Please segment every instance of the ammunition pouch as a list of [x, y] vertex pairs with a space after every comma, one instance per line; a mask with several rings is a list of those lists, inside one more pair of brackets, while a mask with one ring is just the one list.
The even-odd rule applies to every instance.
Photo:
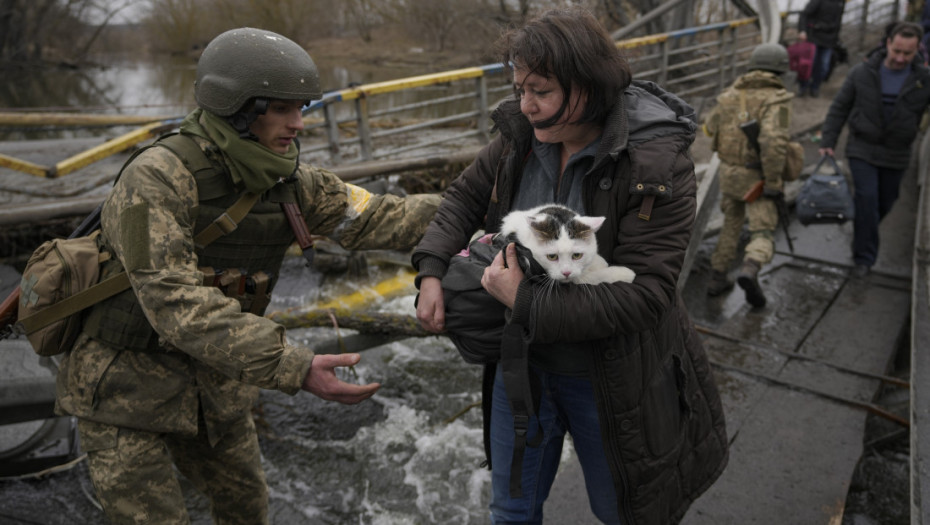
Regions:
[[[92, 338], [115, 348], [145, 352], [161, 352], [165, 350], [159, 343], [157, 334], [149, 323], [132, 289], [128, 289], [91, 307], [84, 321], [84, 332]], [[199, 269], [204, 275], [203, 285], [217, 287], [228, 297], [234, 298], [239, 302], [242, 311], [262, 316], [271, 299], [272, 275], [263, 271], [258, 271], [251, 274], [238, 269], [227, 270], [205, 267]], [[103, 277], [122, 271], [122, 266], [118, 260], [111, 260], [104, 264]]]
[[219, 288], [226, 296], [237, 299], [241, 306], [242, 311], [258, 315], [262, 315], [269, 304], [271, 299], [271, 289], [272, 275], [260, 270], [251, 275], [241, 269], [218, 269], [211, 267], [198, 268], [204, 275], [203, 285]]

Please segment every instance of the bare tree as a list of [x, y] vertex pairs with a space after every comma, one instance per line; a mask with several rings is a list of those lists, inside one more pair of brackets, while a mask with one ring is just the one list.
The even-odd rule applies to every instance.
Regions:
[[457, 25], [467, 23], [465, 19], [468, 11], [468, 0], [411, 0], [406, 3], [407, 22], [415, 33], [426, 37], [435, 51], [444, 51], [449, 40], [450, 34]]
[[392, 11], [393, 7], [390, 2], [386, 2], [374, 0], [347, 0], [344, 3], [348, 20], [356, 30], [360, 38], [365, 42], [371, 42], [373, 37], [373, 31], [378, 25], [382, 24]]
[[47, 46], [48, 33], [43, 29], [55, 15], [56, 0], [1, 0], [0, 5], [0, 56], [4, 62], [16, 62], [41, 61]]
[[175, 54], [186, 53], [203, 47], [214, 35], [205, 33], [201, 20], [209, 19], [205, 16], [211, 7], [207, 2], [196, 0], [151, 0], [151, 8], [144, 22], [151, 35], [151, 40], [158, 43], [159, 50], [166, 51]]
[[116, 2], [108, 2], [100, 0], [0, 0], [0, 63], [21, 63], [28, 62], [37, 64], [52, 59], [59, 61], [80, 62], [84, 60], [91, 47], [116, 14], [130, 4], [130, 0], [120, 0]]

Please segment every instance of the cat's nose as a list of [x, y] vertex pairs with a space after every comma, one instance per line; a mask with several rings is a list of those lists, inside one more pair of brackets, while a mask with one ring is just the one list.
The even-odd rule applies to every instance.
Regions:
[[572, 272], [569, 270], [567, 270], [562, 272], [563, 276], [567, 278], [568, 277], [570, 276]]

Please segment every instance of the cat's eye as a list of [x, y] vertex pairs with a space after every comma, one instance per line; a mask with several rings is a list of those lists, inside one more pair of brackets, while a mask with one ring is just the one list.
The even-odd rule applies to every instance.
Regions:
[[572, 260], [580, 260], [583, 256], [583, 254], [581, 253], [573, 253], [572, 256]]
[[558, 261], [558, 258], [559, 260], [558, 254], [547, 254], [546, 256], [548, 261]]

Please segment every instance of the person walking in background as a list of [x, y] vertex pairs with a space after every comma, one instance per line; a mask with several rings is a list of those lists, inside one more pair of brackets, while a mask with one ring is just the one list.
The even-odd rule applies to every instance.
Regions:
[[[90, 308], [84, 317], [83, 332], [61, 362], [57, 380], [57, 411], [75, 416], [96, 494], [108, 519], [118, 524], [190, 522], [175, 468], [208, 497], [214, 523], [250, 525], [268, 523], [268, 494], [252, 411], [260, 387], [295, 394], [303, 389], [324, 399], [354, 405], [374, 395], [380, 384], [350, 384], [339, 380], [334, 369], [357, 364], [359, 354], [323, 355], [288, 341], [283, 326], [263, 317], [279, 268], [300, 224], [312, 233], [328, 235], [346, 248], [411, 248], [420, 238], [439, 201], [439, 195], [381, 196], [345, 183], [331, 172], [299, 163], [297, 135], [303, 128], [302, 107], [322, 95], [317, 67], [303, 48], [281, 35], [259, 29], [243, 28], [224, 32], [211, 41], [198, 61], [194, 94], [198, 107], [183, 120], [175, 146], [146, 148], [126, 166], [102, 208], [100, 246], [113, 257], [103, 267], [104, 276], [126, 270], [132, 288]], [[205, 278], [219, 268], [234, 268], [236, 279], [226, 294]], [[258, 199], [238, 225], [226, 212], [244, 196]], [[219, 222], [224, 235], [203, 247], [200, 233]]]
[[823, 125], [821, 155], [835, 156], [834, 149], [843, 126], [847, 124], [849, 131], [845, 151], [853, 178], [855, 207], [853, 248], [854, 276], [865, 277], [876, 262], [879, 246], [879, 223], [889, 212], [898, 197], [900, 184], [910, 160], [912, 144], [918, 133], [922, 116], [930, 102], [930, 71], [918, 54], [922, 31], [918, 24], [902, 21], [892, 29], [884, 49], [874, 52], [864, 61], [851, 69], [838, 93], [832, 102]]
[[813, 97], [818, 97], [821, 85], [829, 73], [832, 53], [838, 42], [846, 0], [810, 0], [799, 15], [799, 32], [805, 32], [809, 41], [816, 45], [816, 52], [807, 93]]
[[809, 92], [809, 87], [816, 51], [816, 45], [808, 41], [806, 32], [800, 31], [796, 42], [787, 48], [789, 59], [789, 70], [796, 72], [796, 81], [798, 85], [798, 96], [803, 97]]
[[925, 0], [922, 10], [921, 17], [921, 26], [924, 33], [922, 41], [922, 47], [925, 51], [925, 62], [930, 61], [930, 55], [926, 54], [927, 51], [930, 51], [930, 0]]
[[547, 11], [520, 28], [506, 32], [499, 41], [501, 62], [512, 65], [514, 96], [502, 102], [491, 116], [499, 133], [450, 186], [436, 215], [413, 254], [419, 290], [417, 317], [426, 331], [439, 333], [445, 330], [445, 312], [441, 282], [452, 257], [466, 247], [475, 231], [499, 232], [504, 215], [555, 201], [582, 214], [607, 218], [596, 234], [598, 253], [611, 263], [635, 270], [635, 281], [588, 285], [568, 284], [552, 286], [525, 279], [511, 244], [483, 271], [482, 286], [509, 309], [505, 320], [528, 329], [523, 336], [529, 343], [529, 372], [540, 386], [540, 401], [528, 423], [527, 444], [541, 435], [539, 447], [526, 446], [518, 481], [522, 494], [512, 492], [512, 459], [517, 448], [512, 411], [499, 364], [486, 366], [483, 392], [486, 449], [492, 474], [491, 523], [538, 523], [559, 465], [565, 435], [570, 432], [583, 472], [592, 512], [605, 524], [670, 523], [680, 520], [690, 504], [718, 478], [729, 454], [723, 411], [704, 350], [676, 288], [695, 219], [696, 183], [693, 163], [688, 152], [695, 134], [694, 110], [682, 100], [651, 82], [633, 81], [629, 66], [602, 25], [587, 11], [578, 7]]
[[[741, 76], [717, 98], [717, 104], [705, 120], [704, 132], [713, 139], [711, 146], [720, 159], [721, 209], [725, 218], [711, 259], [712, 275], [706, 292], [712, 296], [720, 295], [734, 286], [728, 274], [738, 252], [740, 234], [747, 218], [751, 238], [745, 249], [737, 281], [744, 290], [747, 301], [754, 307], [764, 307], [766, 299], [758, 280], [758, 272], [774, 256], [774, 234], [779, 218], [776, 199], [782, 198], [783, 182], [781, 175], [784, 171], [788, 146], [792, 95], [785, 89], [781, 76], [789, 67], [789, 55], [783, 46], [776, 44], [761, 44], [754, 49], [750, 58], [748, 72]], [[749, 203], [743, 197], [760, 179], [764, 180], [763, 193]], [[743, 128], [752, 123], [756, 123], [754, 142]]]

